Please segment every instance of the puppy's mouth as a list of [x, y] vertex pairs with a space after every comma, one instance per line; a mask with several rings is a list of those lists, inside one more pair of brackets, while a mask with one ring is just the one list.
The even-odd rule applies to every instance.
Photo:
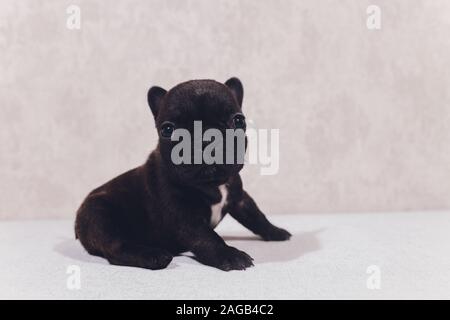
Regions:
[[227, 179], [227, 175], [225, 170], [217, 165], [207, 165], [203, 167], [198, 171], [197, 176], [198, 180], [202, 181], [203, 182], [220, 182]]

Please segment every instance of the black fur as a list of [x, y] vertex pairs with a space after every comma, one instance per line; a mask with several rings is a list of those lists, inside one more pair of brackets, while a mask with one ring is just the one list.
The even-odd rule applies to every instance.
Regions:
[[[246, 253], [227, 245], [210, 224], [211, 212], [211, 205], [222, 201], [218, 185], [226, 184], [228, 191], [227, 203], [222, 212], [222, 216], [228, 213], [244, 226], [265, 240], [286, 240], [290, 238], [290, 233], [271, 224], [257, 206], [253, 200], [243, 189], [239, 172], [242, 168], [242, 164], [205, 165], [173, 164], [170, 157], [171, 149], [175, 142], [160, 135], [158, 146], [150, 155], [146, 163], [119, 176], [90, 192], [77, 212], [75, 228], [76, 236], [90, 254], [106, 258], [111, 264], [156, 269], [165, 268], [171, 261], [173, 256], [185, 251], [191, 251], [199, 262], [224, 270], [244, 269], [253, 265], [251, 257]], [[241, 82], [236, 78], [232, 78], [224, 84], [210, 80], [195, 80], [180, 84], [169, 91], [153, 86], [148, 93], [148, 102], [154, 116], [158, 133], [163, 121], [170, 121], [181, 127], [193, 131], [193, 120], [202, 120], [203, 129], [210, 128], [226, 129], [233, 114], [241, 111], [243, 91]]]

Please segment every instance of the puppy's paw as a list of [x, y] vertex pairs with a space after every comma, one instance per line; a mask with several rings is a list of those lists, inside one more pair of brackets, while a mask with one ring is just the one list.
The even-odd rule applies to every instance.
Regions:
[[116, 265], [136, 267], [144, 268], [153, 270], [157, 270], [166, 268], [172, 260], [173, 257], [172, 254], [165, 250], [161, 249], [150, 248], [134, 247], [128, 247], [127, 250], [134, 249], [131, 251], [126, 251], [117, 253], [106, 258], [112, 265]]
[[253, 258], [248, 255], [248, 254], [233, 247], [226, 247], [219, 251], [217, 255], [217, 259], [213, 265], [215, 267], [220, 269], [224, 271], [237, 270], [244, 270], [249, 267], [253, 266]]
[[273, 226], [273, 227], [268, 230], [262, 234], [261, 235], [262, 239], [266, 241], [282, 241], [289, 240], [292, 235], [286, 230], [284, 229]]
[[169, 265], [173, 258], [172, 254], [164, 250], [156, 250], [158, 251], [154, 253], [153, 259], [149, 265], [149, 269], [157, 270], [166, 268]]

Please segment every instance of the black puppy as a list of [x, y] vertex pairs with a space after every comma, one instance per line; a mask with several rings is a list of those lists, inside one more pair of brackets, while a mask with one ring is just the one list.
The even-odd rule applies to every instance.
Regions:
[[241, 111], [243, 88], [238, 78], [231, 78], [224, 84], [211, 80], [194, 80], [179, 84], [167, 92], [159, 87], [152, 87], [148, 93], [148, 102], [154, 116], [159, 136], [159, 143], [144, 165], [126, 172], [92, 191], [83, 202], [77, 213], [75, 228], [76, 236], [90, 254], [106, 258], [111, 264], [156, 269], [165, 268], [176, 254], [190, 250], [200, 262], [226, 271], [244, 269], [253, 265], [252, 259], [248, 254], [226, 244], [213, 229], [228, 212], [241, 224], [266, 240], [280, 241], [290, 239], [290, 233], [271, 224], [243, 188], [239, 173], [243, 164], [174, 164], [171, 158], [171, 152], [175, 142], [170, 138], [175, 129], [184, 128], [192, 132], [194, 121], [202, 121], [203, 128], [230, 129], [245, 128], [245, 120]]

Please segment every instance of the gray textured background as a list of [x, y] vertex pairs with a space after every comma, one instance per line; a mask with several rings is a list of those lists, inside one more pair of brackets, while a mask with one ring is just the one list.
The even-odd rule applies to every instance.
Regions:
[[[280, 172], [274, 176], [261, 176], [257, 167], [248, 167], [243, 174], [245, 183], [264, 211], [271, 214], [300, 212], [441, 209], [450, 207], [450, 67], [450, 0], [428, 0], [364, 1], [354, 0], [262, 1], [210, 0], [176, 1], [65, 1], [0, 0], [0, 144], [0, 218], [71, 217], [84, 196], [91, 189], [125, 170], [141, 164], [156, 142], [152, 117], [146, 104], [146, 90], [154, 84], [168, 88], [182, 81], [197, 78], [211, 78], [224, 81], [231, 76], [240, 76], [245, 88], [244, 106], [246, 114], [261, 128], [280, 128]], [[66, 7], [71, 4], [80, 5], [82, 12], [82, 30], [75, 31], [66, 29]], [[382, 8], [382, 30], [375, 31], [366, 29], [366, 8], [371, 3]]]

